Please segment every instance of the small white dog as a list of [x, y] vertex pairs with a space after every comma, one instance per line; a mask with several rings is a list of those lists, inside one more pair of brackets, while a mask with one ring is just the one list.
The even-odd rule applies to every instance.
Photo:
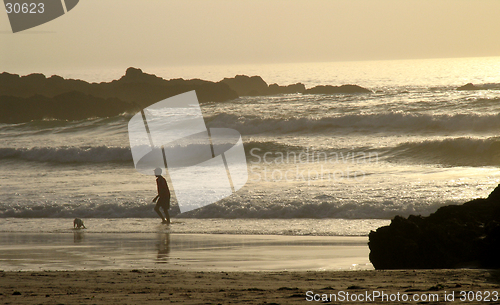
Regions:
[[76, 227], [77, 229], [81, 229], [83, 226], [83, 229], [87, 229], [86, 228], [82, 220], [78, 218], [75, 218], [74, 221], [74, 228]]

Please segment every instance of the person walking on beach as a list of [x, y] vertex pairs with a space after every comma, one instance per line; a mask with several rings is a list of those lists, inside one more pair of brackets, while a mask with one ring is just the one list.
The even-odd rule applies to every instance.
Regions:
[[[170, 224], [170, 216], [168, 211], [170, 207], [170, 192], [165, 178], [161, 176], [162, 172], [161, 168], [156, 168], [154, 171], [156, 178], [157, 187], [158, 195], [152, 201], [157, 204], [154, 209], [156, 213], [160, 216], [163, 224]], [[162, 208], [165, 214], [165, 218], [160, 210], [160, 206]]]

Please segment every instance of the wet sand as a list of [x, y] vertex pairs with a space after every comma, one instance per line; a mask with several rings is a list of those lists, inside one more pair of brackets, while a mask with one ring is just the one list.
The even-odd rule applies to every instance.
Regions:
[[[445, 303], [444, 296], [454, 292], [455, 301], [459, 302], [461, 295], [473, 296], [472, 302], [463, 302], [469, 304], [482, 304], [478, 297], [487, 298], [494, 304], [500, 290], [500, 271], [478, 270], [429, 270], [375, 271], [368, 260], [367, 237], [286, 236], [144, 233], [91, 233], [77, 230], [73, 233], [0, 233], [0, 303], [7, 304], [139, 304], [143, 303], [152, 304], [176, 303], [181, 304], [304, 304], [309, 299], [334, 304], [356, 299], [357, 303], [433, 304], [437, 301]], [[420, 301], [410, 301], [417, 296]], [[405, 303], [404, 296], [411, 299]], [[358, 298], [367, 298], [362, 303]]]
[[285, 271], [373, 269], [368, 259], [367, 237], [321, 236], [232, 235], [220, 234], [125, 233], [90, 233], [82, 230], [71, 233], [0, 233], [0, 270], [11, 271], [99, 270], [120, 269], [161, 269], [195, 271]]

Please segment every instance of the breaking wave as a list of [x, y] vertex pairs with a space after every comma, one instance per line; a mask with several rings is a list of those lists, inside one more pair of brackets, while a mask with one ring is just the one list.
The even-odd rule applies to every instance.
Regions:
[[426, 114], [416, 114], [393, 112], [376, 114], [352, 114], [340, 116], [330, 116], [319, 118], [309, 118], [305, 117], [295, 118], [274, 118], [241, 117], [230, 114], [219, 114], [207, 119], [209, 127], [226, 127], [235, 129], [244, 134], [277, 133], [307, 132], [340, 130], [344, 129], [374, 133], [387, 131], [396, 132], [467, 132], [487, 132], [500, 130], [500, 113], [487, 115], [471, 114], [436, 115]]
[[[437, 210], [440, 206], [462, 203], [452, 201], [428, 203], [401, 202], [361, 203], [357, 202], [347, 203], [341, 203], [333, 201], [314, 202], [308, 203], [294, 201], [283, 203], [246, 203], [224, 200], [199, 209], [180, 214], [176, 204], [171, 207], [171, 216], [179, 218], [194, 218], [253, 219], [290, 219], [303, 218], [322, 219], [326, 218], [337, 219], [390, 219], [396, 215], [407, 216], [411, 214], [429, 215]], [[136, 202], [89, 204], [60, 204], [45, 202], [36, 204], [14, 204], [0, 203], [0, 218], [72, 218], [76, 217], [87, 218], [156, 218], [157, 216], [153, 210], [154, 204], [134, 203]]]
[[[484, 139], [465, 137], [449, 138], [437, 140], [428, 140], [416, 142], [405, 142], [392, 147], [371, 148], [363, 147], [338, 148], [324, 151], [328, 154], [341, 155], [346, 158], [356, 158], [355, 152], [375, 153], [381, 160], [387, 160], [391, 162], [438, 164], [448, 166], [500, 166], [500, 137], [493, 137]], [[64, 164], [77, 163], [115, 163], [132, 162], [132, 155], [129, 147], [115, 147], [99, 146], [97, 147], [45, 147], [23, 148], [0, 148], [0, 159], [58, 163]], [[250, 141], [244, 143], [248, 163], [256, 161], [255, 157], [271, 152], [319, 153], [311, 150], [306, 147], [291, 145], [269, 141]], [[273, 155], [265, 157], [269, 160]], [[195, 146], [202, 144], [191, 144]]]
[[439, 140], [429, 140], [418, 142], [409, 142], [400, 144], [393, 148], [389, 149], [386, 153], [381, 154], [387, 156], [389, 160], [413, 160], [429, 164], [439, 164], [449, 166], [500, 166], [500, 137], [495, 137], [484, 139], [479, 139], [464, 137], [459, 138], [454, 138]]

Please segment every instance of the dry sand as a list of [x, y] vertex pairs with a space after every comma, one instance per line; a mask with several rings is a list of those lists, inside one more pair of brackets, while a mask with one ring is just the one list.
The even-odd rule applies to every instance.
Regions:
[[[190, 304], [296, 304], [312, 303], [306, 301], [306, 294], [308, 290], [320, 294], [339, 294], [348, 292], [352, 294], [364, 294], [379, 291], [388, 294], [407, 294], [410, 298], [414, 295], [435, 294], [439, 295], [439, 303], [446, 303], [443, 298], [444, 293], [455, 292], [455, 303], [459, 303], [460, 291], [482, 292], [483, 297], [490, 294], [490, 300], [494, 299], [493, 291], [500, 292], [500, 271], [482, 270], [432, 270], [378, 271], [371, 270], [355, 271], [312, 271], [290, 272], [198, 272], [174, 270], [136, 270], [80, 271], [0, 272], [0, 302], [4, 304], [163, 304], [167, 303]], [[438, 302], [408, 302], [396, 301], [392, 304], [434, 304]], [[361, 303], [385, 304], [390, 302], [379, 300]], [[485, 302], [473, 301], [465, 304], [482, 304]], [[326, 302], [332, 304], [341, 302]]]

